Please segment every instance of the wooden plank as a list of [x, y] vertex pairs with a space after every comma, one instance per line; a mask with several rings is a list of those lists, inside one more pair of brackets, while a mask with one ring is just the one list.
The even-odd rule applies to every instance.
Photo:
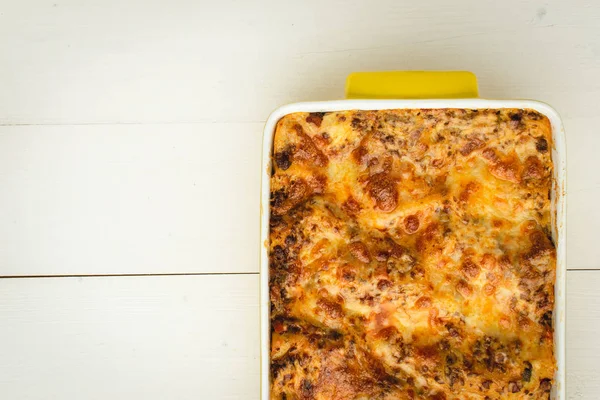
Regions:
[[597, 77], [600, 67], [598, 62], [600, 5], [594, 0], [527, 2], [512, 0], [494, 3], [466, 0], [451, 2], [440, 0], [426, 2], [386, 1], [382, 2], [306, 0], [301, 7], [291, 7], [285, 1], [263, 0], [253, 2], [176, 0], [171, 2], [139, 0], [24, 0], [4, 3], [0, 10], [0, 119], [1, 123], [186, 122], [208, 121], [235, 122], [263, 121], [271, 110], [283, 103], [342, 97], [345, 76], [352, 71], [392, 69], [470, 69], [479, 75], [483, 96], [494, 98], [537, 98], [553, 104], [567, 117], [599, 114]]
[[257, 286], [258, 275], [220, 276], [11, 279], [0, 280], [0, 318], [2, 325], [0, 332], [0, 392], [5, 399], [147, 399], [250, 399], [259, 397], [259, 346]]
[[[202, 123], [198, 124], [126, 124], [47, 126], [0, 126], [0, 275], [80, 275], [212, 272], [258, 272], [259, 211], [262, 123]], [[600, 117], [567, 120], [569, 176], [568, 191], [568, 268], [600, 268], [600, 247], [594, 244], [596, 236], [590, 233], [589, 226], [600, 226], [600, 208], [596, 207], [596, 200], [600, 194], [599, 158], [592, 154], [600, 145], [600, 136], [585, 132], [585, 126], [600, 126]]]
[[600, 125], [600, 117], [592, 118], [572, 118], [565, 121], [565, 128], [567, 140], [567, 267], [573, 269], [600, 269], [600, 247], [596, 242], [597, 234], [594, 228], [600, 226], [600, 208], [597, 203], [600, 198], [600, 158], [595, 150], [600, 147], [600, 137], [593, 127]]
[[0, 126], [0, 275], [131, 274], [199, 272], [254, 272], [258, 271], [259, 211], [262, 124], [205, 124], [38, 126]]
[[600, 293], [598, 289], [600, 285], [600, 271], [569, 271], [567, 275], [567, 394], [569, 400], [592, 399], [598, 398], [600, 391], [600, 342], [597, 337], [600, 329]]
[[[259, 399], [258, 275], [221, 275], [214, 276], [58, 278], [0, 279], [0, 318], [2, 325], [0, 332], [0, 392], [10, 399], [120, 399], [143, 398], [147, 400], [171, 398], [184, 399]], [[600, 327], [600, 271], [570, 271], [568, 275], [567, 358], [567, 390], [569, 399], [594, 399], [600, 392], [600, 344], [597, 339], [597, 332]]]

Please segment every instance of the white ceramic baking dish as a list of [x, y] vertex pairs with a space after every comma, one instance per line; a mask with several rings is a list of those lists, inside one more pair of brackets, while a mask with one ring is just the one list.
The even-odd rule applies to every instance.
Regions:
[[476, 98], [462, 99], [390, 100], [344, 100], [296, 103], [283, 106], [274, 111], [269, 117], [264, 130], [262, 162], [261, 222], [260, 279], [261, 371], [261, 400], [269, 400], [270, 309], [269, 290], [269, 260], [268, 256], [271, 154], [275, 128], [278, 121], [285, 115], [296, 112], [323, 112], [347, 110], [415, 109], [454, 108], [479, 109], [512, 108], [533, 109], [547, 116], [551, 122], [553, 138], [552, 156], [554, 165], [554, 178], [552, 198], [553, 216], [553, 235], [557, 251], [557, 269], [555, 289], [555, 308], [553, 313], [555, 334], [554, 338], [557, 369], [551, 399], [566, 400], [566, 382], [565, 378], [566, 356], [565, 348], [566, 340], [566, 225], [566, 159], [565, 136], [562, 122], [557, 112], [545, 103], [527, 100], [488, 100]]

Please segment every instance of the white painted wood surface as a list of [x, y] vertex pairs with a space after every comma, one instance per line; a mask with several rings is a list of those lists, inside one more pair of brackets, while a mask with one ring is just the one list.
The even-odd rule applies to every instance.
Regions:
[[598, 399], [600, 395], [600, 342], [598, 338], [598, 332], [600, 325], [600, 294], [598, 290], [600, 286], [600, 273], [596, 271], [568, 271], [567, 276], [567, 394], [569, 400]]
[[23, 399], [146, 399], [257, 399], [259, 391], [258, 275], [229, 275], [225, 276], [177, 276], [4, 279], [0, 281], [0, 390], [2, 399], [18, 400]]
[[[132, 124], [0, 126], [0, 276], [40, 275], [231, 272], [258, 272], [259, 211], [262, 123], [183, 123], [179, 124]], [[600, 126], [600, 110], [597, 117], [567, 120], [568, 206], [568, 269], [600, 269], [600, 248], [591, 227], [600, 226], [600, 158], [595, 153], [600, 146], [600, 136], [592, 126]]]
[[128, 0], [6, 0], [2, 2], [0, 29], [0, 121], [7, 123], [188, 122], [202, 121], [237, 122], [262, 121], [273, 108], [288, 102], [336, 98], [342, 96], [345, 75], [353, 71], [391, 69], [464, 69], [474, 71], [480, 78], [483, 95], [495, 98], [537, 98], [553, 104], [568, 118], [597, 115], [599, 45], [598, 24], [600, 8], [595, 0], [512, 0], [500, 2], [484, 2], [476, 0], [422, 2], [382, 0], [305, 0], [302, 4], [276, 0], [241, 1], [237, 0]]
[[[0, 282], [0, 393], [7, 394], [9, 399], [143, 399], [147, 400], [178, 399], [232, 399], [255, 400], [259, 398], [259, 368], [258, 275], [223, 275], [219, 276], [178, 276], [5, 279]], [[567, 388], [569, 399], [595, 399], [600, 390], [600, 344], [597, 339], [597, 327], [600, 320], [600, 274], [590, 271], [570, 271], [568, 275]]]
[[[489, 2], [474, 0], [415, 2], [400, 0], [215, 1], [189, 0], [0, 0], [0, 276], [210, 273], [253, 273], [258, 271], [258, 194], [262, 124], [271, 110], [287, 102], [342, 98], [345, 75], [353, 71], [403, 69], [469, 69], [478, 75], [482, 98], [535, 98], [553, 105], [563, 117], [567, 134], [568, 166], [568, 268], [590, 270], [568, 272], [568, 399], [597, 399], [600, 392], [600, 293], [600, 247], [596, 242], [600, 216], [600, 167], [598, 127], [600, 123], [600, 4], [595, 0], [512, 0]], [[258, 399], [258, 278], [255, 274], [140, 277], [46, 278], [0, 278], [0, 397], [10, 399], [188, 399]]]
[[38, 275], [215, 272], [254, 272], [258, 271], [259, 214], [262, 123], [212, 123], [208, 124], [150, 124], [23, 126], [0, 126], [0, 275]]
[[[261, 125], [272, 109], [287, 102], [341, 98], [345, 76], [352, 71], [378, 69], [467, 69], [477, 73], [483, 98], [532, 98], [549, 102], [563, 115], [568, 138], [569, 190], [569, 268], [600, 268], [600, 250], [589, 227], [600, 225], [600, 212], [596, 204], [600, 194], [600, 158], [595, 154], [600, 142], [596, 127], [600, 124], [600, 4], [594, 0], [560, 1], [447, 2], [367, 1], [305, 1], [301, 6], [279, 1], [228, 1], [6, 0], [0, 2], [0, 112], [0, 203], [0, 275], [42, 275], [178, 272], [257, 271], [255, 244], [258, 240], [257, 189]], [[36, 248], [36, 254], [22, 250]]]

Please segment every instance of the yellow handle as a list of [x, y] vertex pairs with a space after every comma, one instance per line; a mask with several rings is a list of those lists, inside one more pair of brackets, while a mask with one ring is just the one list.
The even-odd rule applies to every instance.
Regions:
[[478, 89], [476, 76], [472, 73], [467, 71], [382, 71], [380, 72], [356, 72], [349, 75], [346, 81], [346, 98], [351, 99], [439, 99], [462, 98], [478, 98]]

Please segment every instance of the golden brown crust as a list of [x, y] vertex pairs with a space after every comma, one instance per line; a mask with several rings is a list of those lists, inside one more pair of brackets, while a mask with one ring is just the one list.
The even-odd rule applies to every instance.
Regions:
[[271, 399], [320, 399], [547, 399], [551, 389], [555, 370], [552, 318], [556, 256], [552, 236], [549, 194], [552, 182], [552, 137], [548, 118], [534, 111], [514, 109], [465, 110], [461, 109], [419, 109], [289, 114], [279, 121], [275, 132], [271, 184], [270, 279], [271, 317]]

